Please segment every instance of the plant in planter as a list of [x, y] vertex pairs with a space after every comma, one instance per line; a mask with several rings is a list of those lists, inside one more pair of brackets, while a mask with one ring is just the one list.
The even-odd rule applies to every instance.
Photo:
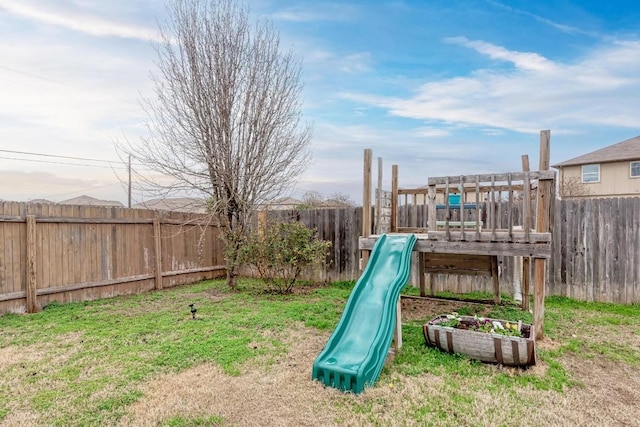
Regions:
[[454, 313], [446, 315], [440, 315], [424, 325], [423, 330], [427, 345], [437, 347], [444, 351], [465, 354], [472, 358], [486, 362], [517, 366], [535, 365], [535, 341], [533, 337], [531, 325], [503, 320], [479, 317], [463, 316]]

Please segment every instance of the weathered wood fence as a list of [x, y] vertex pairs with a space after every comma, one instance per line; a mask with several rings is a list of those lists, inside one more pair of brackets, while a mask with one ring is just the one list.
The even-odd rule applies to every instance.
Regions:
[[[207, 223], [203, 216], [132, 209], [0, 202], [0, 313], [36, 310], [53, 301], [78, 301], [146, 291], [217, 276], [224, 275], [222, 245], [216, 227]], [[580, 199], [555, 201], [553, 255], [548, 265], [547, 295], [561, 295], [587, 301], [604, 301], [628, 304], [640, 302], [640, 198], [612, 198], [608, 199]], [[358, 241], [362, 228], [362, 208], [272, 211], [269, 218], [280, 221], [295, 219], [317, 229], [320, 237], [333, 242], [327, 270], [310, 278], [317, 280], [356, 280], [360, 273]], [[484, 277], [438, 275], [435, 291], [469, 292], [475, 290], [491, 292], [492, 283]], [[513, 258], [503, 257], [499, 260], [502, 289], [508, 291], [513, 279]], [[411, 225], [423, 223], [427, 217], [418, 210], [405, 216]], [[418, 283], [414, 273], [413, 283]]]
[[[590, 199], [556, 200], [553, 221], [553, 255], [548, 264], [546, 291], [547, 295], [562, 295], [586, 301], [616, 302], [625, 304], [640, 303], [640, 198], [612, 198], [608, 199]], [[297, 219], [308, 226], [317, 228], [320, 238], [334, 242], [328, 272], [311, 278], [318, 280], [356, 280], [359, 276], [359, 252], [357, 248], [357, 240], [361, 232], [362, 208], [350, 209], [328, 209], [293, 211], [275, 211], [270, 213], [271, 218], [279, 220]], [[493, 292], [491, 280], [483, 277], [437, 275], [435, 290], [458, 293], [476, 291]], [[403, 226], [415, 227], [426, 226], [427, 220], [426, 209], [421, 206], [401, 207], [398, 217]], [[500, 277], [503, 291], [509, 293], [514, 279], [514, 257], [499, 257]], [[498, 217], [506, 223], [509, 219], [504, 211], [497, 205]], [[417, 284], [417, 272], [413, 272], [412, 283]], [[511, 215], [521, 216], [522, 212], [516, 212]]]
[[550, 278], [549, 283], [551, 294], [571, 297], [579, 300], [613, 302], [626, 304], [640, 303], [640, 198], [621, 198], [599, 199], [568, 199], [556, 204], [554, 223], [554, 239], [553, 254], [550, 265]]
[[209, 223], [207, 216], [182, 213], [103, 207], [0, 202], [0, 313], [13, 312], [36, 311], [52, 301], [68, 302], [89, 300], [174, 286], [224, 274], [222, 243], [218, 237], [219, 229]]

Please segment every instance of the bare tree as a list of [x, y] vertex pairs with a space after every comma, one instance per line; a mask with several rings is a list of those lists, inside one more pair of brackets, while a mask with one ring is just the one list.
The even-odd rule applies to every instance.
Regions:
[[312, 189], [311, 191], [307, 191], [303, 194], [302, 199], [302, 206], [312, 209], [321, 207], [323, 203], [324, 199], [321, 193]]
[[560, 198], [572, 198], [589, 196], [590, 192], [589, 188], [583, 183], [580, 177], [563, 177], [559, 183], [560, 193]]
[[[177, 0], [169, 6], [169, 22], [160, 27], [163, 42], [157, 46], [157, 73], [151, 76], [155, 85], [155, 98], [143, 100], [148, 116], [149, 136], [137, 147], [129, 147], [136, 159], [145, 166], [173, 180], [170, 190], [195, 191], [208, 200], [213, 219], [223, 227], [228, 285], [235, 288], [238, 273], [239, 253], [252, 217], [258, 206], [286, 192], [308, 165], [311, 127], [302, 121], [301, 106], [301, 60], [290, 51], [281, 52], [278, 31], [265, 19], [250, 24], [248, 8], [234, 0]], [[153, 183], [167, 189], [167, 183], [159, 180]]]
[[325, 205], [329, 206], [334, 207], [344, 208], [355, 207], [356, 204], [351, 198], [348, 194], [343, 193], [339, 192], [336, 192], [327, 197], [325, 201]]
[[302, 203], [298, 208], [312, 209], [329, 207], [334, 208], [339, 208], [354, 207], [356, 203], [346, 194], [338, 192], [334, 193], [327, 197], [324, 196], [319, 192], [315, 190], [311, 190], [304, 193], [302, 197]]

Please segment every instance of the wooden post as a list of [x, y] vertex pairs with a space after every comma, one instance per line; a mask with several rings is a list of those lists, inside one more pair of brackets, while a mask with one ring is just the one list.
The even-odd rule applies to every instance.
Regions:
[[491, 256], [490, 260], [491, 264], [491, 271], [492, 279], [494, 294], [494, 304], [499, 305], [501, 302], [500, 287], [498, 273], [498, 267], [497, 256]]
[[258, 212], [258, 235], [262, 238], [265, 234], [267, 226], [267, 209], [264, 209]]
[[[363, 204], [362, 217], [363, 221], [362, 226], [362, 237], [369, 237], [371, 234], [371, 197], [372, 175], [372, 149], [364, 149], [364, 156], [363, 181]], [[363, 270], [368, 262], [369, 256], [369, 251], [363, 250], [361, 254], [362, 263], [361, 268]]]
[[153, 222], [154, 238], [155, 267], [155, 285], [154, 289], [158, 289], [158, 290], [163, 288], [162, 277], [162, 261], [161, 234], [161, 226], [159, 218], [154, 218]]
[[397, 353], [402, 347], [402, 324], [401, 317], [402, 319], [401, 310], [401, 297], [399, 297], [397, 302], [396, 311], [396, 320], [394, 334], [394, 348]]
[[383, 182], [383, 161], [382, 157], [378, 157], [377, 174], [377, 182], [375, 210], [375, 227], [374, 229], [376, 234], [381, 234], [382, 227], [381, 224], [382, 217], [381, 213], [382, 209], [382, 200], [383, 192], [382, 188]]
[[531, 257], [523, 257], [522, 273], [521, 280], [523, 298], [522, 303], [522, 310], [527, 312], [530, 308], [530, 269]]
[[[544, 318], [545, 278], [546, 260], [543, 258], [534, 258], [534, 309], [533, 314], [536, 340], [544, 339]], [[547, 180], [539, 180], [537, 194], [536, 217], [536, 232], [549, 232], [550, 208], [550, 182]], [[550, 130], [544, 130], [540, 132], [540, 171], [549, 170], [550, 164]]]
[[[521, 280], [522, 294], [522, 310], [527, 312], [530, 308], [530, 267], [531, 257], [523, 257]], [[530, 215], [531, 203], [530, 182], [527, 178], [524, 183], [523, 198], [524, 198], [523, 219], [523, 229], [525, 232], [525, 240], [529, 243], [529, 231], [531, 227]], [[523, 172], [529, 172], [530, 170], [529, 158], [526, 154], [522, 156], [522, 168]]]
[[529, 171], [530, 171], [530, 166], [528, 154], [527, 156], [526, 154], [521, 156], [522, 164], [522, 170], [526, 172]]
[[392, 165], [392, 182], [391, 209], [390, 228], [390, 232], [393, 233], [397, 232], [398, 224], [398, 165]]
[[418, 260], [418, 268], [419, 280], [420, 296], [425, 297], [426, 295], [426, 283], [425, 260], [425, 256], [426, 256], [424, 252], [417, 252]]
[[28, 313], [34, 313], [38, 311], [37, 298], [36, 267], [36, 217], [33, 215], [27, 215], [26, 220], [27, 245], [26, 250], [27, 261], [26, 266], [27, 271], [26, 272], [26, 306]]

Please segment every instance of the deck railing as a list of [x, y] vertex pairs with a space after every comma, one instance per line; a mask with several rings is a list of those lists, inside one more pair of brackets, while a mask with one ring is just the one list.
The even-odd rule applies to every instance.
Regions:
[[547, 232], [536, 232], [535, 227], [534, 214], [536, 191], [541, 180], [553, 181], [550, 187], [554, 189], [555, 171], [521, 172], [435, 177], [429, 178], [427, 187], [402, 189], [394, 188], [392, 198], [392, 232], [428, 233], [430, 240], [462, 241], [527, 242], [525, 243], [549, 242], [552, 236]]

